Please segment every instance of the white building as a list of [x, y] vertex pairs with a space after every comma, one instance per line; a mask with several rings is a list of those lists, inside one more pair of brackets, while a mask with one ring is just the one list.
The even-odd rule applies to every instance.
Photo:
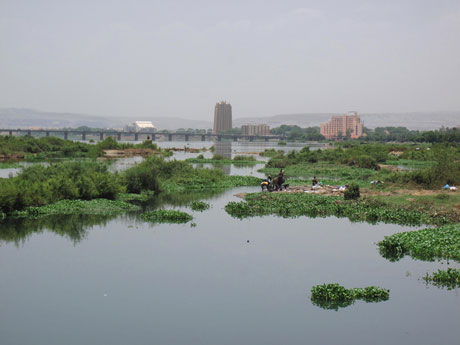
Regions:
[[156, 128], [151, 121], [136, 121], [131, 124], [125, 126], [125, 131], [145, 132], [156, 132], [157, 130]]

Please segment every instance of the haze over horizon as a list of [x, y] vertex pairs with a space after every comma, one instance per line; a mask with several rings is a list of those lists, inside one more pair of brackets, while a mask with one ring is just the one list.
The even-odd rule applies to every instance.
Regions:
[[447, 0], [367, 1], [358, 0], [344, 1], [238, 1], [228, 2], [199, 0], [193, 2], [179, 1], [167, 2], [140, 0], [128, 3], [108, 1], [20, 1], [5, 0], [0, 3], [0, 107], [30, 108], [54, 112], [82, 113], [109, 117], [179, 117], [197, 120], [211, 120], [214, 104], [222, 99], [232, 103], [234, 118], [271, 116], [277, 114], [318, 113], [340, 113], [355, 109], [360, 113], [374, 113], [460, 110], [460, 67], [460, 2]]

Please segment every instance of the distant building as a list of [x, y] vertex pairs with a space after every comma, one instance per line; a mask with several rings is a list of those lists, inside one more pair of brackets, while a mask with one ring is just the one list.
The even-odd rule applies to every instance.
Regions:
[[253, 136], [261, 136], [270, 135], [270, 129], [268, 125], [264, 124], [245, 124], [241, 126], [241, 131], [242, 135]]
[[131, 124], [125, 126], [125, 131], [144, 132], [156, 132], [156, 128], [151, 121], [136, 121]]
[[331, 120], [324, 124], [321, 124], [321, 134], [327, 139], [333, 139], [341, 136], [345, 138], [348, 134], [350, 138], [355, 139], [361, 137], [363, 134], [363, 125], [357, 112], [352, 112], [352, 115], [348, 114], [343, 115], [339, 116], [333, 116]]
[[217, 133], [233, 129], [232, 128], [232, 108], [230, 104], [225, 101], [219, 102], [221, 103], [216, 103], [215, 107], [214, 116], [214, 122], [213, 133]]

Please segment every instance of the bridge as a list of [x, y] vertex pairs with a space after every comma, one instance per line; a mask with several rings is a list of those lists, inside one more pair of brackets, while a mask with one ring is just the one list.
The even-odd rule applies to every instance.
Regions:
[[178, 132], [169, 132], [165, 133], [159, 132], [145, 132], [123, 131], [112, 130], [90, 131], [66, 129], [0, 129], [0, 134], [7, 135], [26, 135], [40, 137], [47, 136], [60, 137], [68, 140], [71, 135], [73, 138], [78, 137], [82, 140], [103, 140], [107, 137], [112, 137], [119, 141], [134, 141], [145, 140], [160, 141], [170, 141], [182, 139], [185, 141], [189, 141], [193, 139], [196, 141], [206, 141], [215, 140], [219, 141], [226, 140], [231, 140], [235, 142], [239, 140], [257, 141], [286, 140], [287, 137], [276, 135], [251, 136], [239, 134], [215, 134], [211, 133], [197, 134]]

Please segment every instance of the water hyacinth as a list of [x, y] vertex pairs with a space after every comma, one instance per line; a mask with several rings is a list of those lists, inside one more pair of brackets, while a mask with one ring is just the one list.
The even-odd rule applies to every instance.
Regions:
[[348, 289], [336, 283], [331, 283], [329, 284], [315, 285], [311, 290], [311, 300], [313, 304], [324, 309], [338, 310], [339, 308], [343, 308], [353, 304], [357, 300], [362, 300], [369, 303], [372, 302], [377, 302], [389, 300], [389, 290], [374, 286], [362, 288], [356, 288]]
[[440, 217], [432, 217], [427, 214], [413, 210], [408, 210], [400, 208], [393, 208], [389, 205], [368, 200], [358, 200], [360, 201], [348, 200], [344, 201], [341, 197], [299, 193], [252, 193], [245, 196], [245, 201], [239, 202], [229, 202], [224, 209], [232, 216], [241, 219], [249, 217], [268, 215], [275, 215], [288, 218], [301, 216], [316, 217], [325, 217], [330, 216], [345, 217], [353, 221], [363, 221], [371, 223], [375, 223], [379, 222], [400, 224], [404, 225], [441, 224], [447, 222], [447, 219]]
[[210, 208], [210, 204], [202, 201], [194, 201], [190, 203], [190, 208], [195, 211], [202, 211], [206, 210]]
[[169, 210], [159, 209], [161, 210], [156, 210], [145, 213], [141, 215], [141, 218], [146, 221], [154, 222], [159, 223], [186, 223], [192, 220], [194, 218], [189, 214], [181, 211], [173, 210]]
[[398, 261], [407, 254], [414, 258], [427, 261], [432, 261], [436, 259], [451, 259], [460, 262], [460, 224], [453, 225], [447, 225], [436, 228], [429, 228], [421, 230], [394, 234], [390, 236], [386, 236], [382, 241], [378, 243], [380, 254], [384, 257], [391, 261]]
[[435, 271], [431, 276], [427, 273], [425, 277], [422, 278], [426, 281], [433, 283], [433, 285], [440, 287], [446, 287], [449, 289], [460, 287], [460, 269], [448, 268], [447, 270], [443, 270], [439, 269], [436, 273]]
[[26, 217], [40, 217], [58, 214], [76, 214], [99, 215], [105, 215], [130, 211], [140, 210], [140, 207], [134, 205], [123, 201], [103, 199], [95, 199], [91, 200], [62, 200], [55, 203], [44, 206], [36, 207], [29, 207], [21, 211], [15, 211], [11, 216], [17, 218]]

